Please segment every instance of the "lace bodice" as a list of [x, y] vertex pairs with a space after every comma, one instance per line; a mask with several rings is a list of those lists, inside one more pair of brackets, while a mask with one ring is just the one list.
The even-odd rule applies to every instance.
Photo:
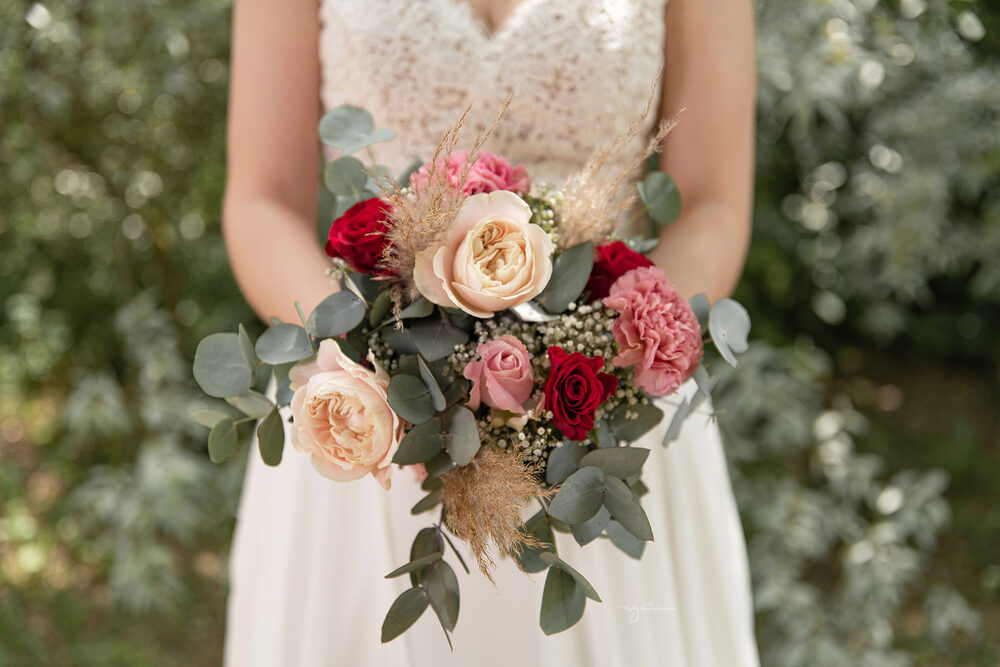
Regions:
[[[326, 109], [349, 103], [370, 110], [378, 126], [395, 130], [397, 140], [374, 147], [376, 160], [398, 172], [416, 156], [428, 160], [443, 131], [452, 124], [470, 101], [475, 103], [466, 124], [468, 143], [476, 132], [490, 124], [510, 92], [516, 96], [487, 148], [528, 166], [535, 180], [558, 183], [583, 163], [593, 150], [621, 134], [642, 111], [662, 62], [665, 0], [522, 0], [496, 31], [490, 32], [463, 0], [320, 0], [322, 83], [322, 100]], [[655, 121], [652, 113], [646, 120], [650, 128]]]

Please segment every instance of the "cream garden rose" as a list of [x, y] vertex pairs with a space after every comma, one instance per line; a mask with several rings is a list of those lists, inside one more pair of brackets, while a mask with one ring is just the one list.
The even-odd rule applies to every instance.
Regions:
[[390, 487], [391, 462], [403, 434], [403, 421], [392, 411], [387, 401], [389, 375], [370, 358], [375, 368], [374, 372], [350, 360], [332, 339], [322, 341], [315, 361], [297, 365], [290, 370], [291, 387], [294, 392], [290, 407], [293, 415], [291, 442], [296, 451], [310, 454], [312, 467], [323, 476], [336, 481], [352, 481], [370, 473], [386, 490]]
[[416, 256], [414, 278], [418, 291], [433, 303], [446, 307], [458, 308], [476, 317], [486, 318], [495, 313], [526, 302], [541, 293], [551, 278], [553, 243], [542, 228], [530, 222], [531, 209], [519, 196], [506, 190], [468, 196], [460, 209], [453, 226], [440, 244], [425, 249]]

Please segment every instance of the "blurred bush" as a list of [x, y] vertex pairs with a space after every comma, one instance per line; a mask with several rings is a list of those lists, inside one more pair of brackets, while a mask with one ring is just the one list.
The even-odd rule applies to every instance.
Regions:
[[[878, 665], [996, 663], [1000, 656], [991, 628], [1000, 623], [1000, 568], [995, 565], [1000, 516], [991, 495], [1000, 467], [996, 418], [985, 418], [996, 392], [1000, 285], [1000, 72], [996, 61], [1000, 13], [968, 0], [780, 0], [759, 3], [759, 165], [755, 240], [738, 296], [753, 312], [756, 346], [719, 386], [716, 397], [750, 545], [762, 656], [766, 665]], [[217, 223], [223, 183], [229, 11], [227, 0], [15, 2], [0, 4], [0, 270], [0, 490], [0, 664], [219, 664], [224, 613], [226, 549], [241, 472], [239, 459], [220, 472], [206, 461], [203, 432], [186, 418], [201, 400], [187, 372], [194, 344], [204, 334], [252, 319], [229, 274]]]

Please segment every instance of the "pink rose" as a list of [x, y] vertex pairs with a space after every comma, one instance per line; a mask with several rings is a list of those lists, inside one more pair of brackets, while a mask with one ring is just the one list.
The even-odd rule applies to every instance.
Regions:
[[618, 344], [618, 355], [613, 359], [614, 366], [623, 367], [633, 365], [635, 383], [641, 389], [654, 396], [664, 396], [674, 392], [696, 369], [703, 353], [701, 332], [697, 318], [686, 300], [681, 297], [666, 278], [662, 269], [655, 267], [640, 267], [628, 271], [614, 282], [607, 297], [603, 299], [604, 305], [621, 313], [611, 329]]
[[481, 360], [468, 362], [462, 374], [473, 383], [469, 405], [473, 409], [477, 409], [482, 402], [493, 408], [519, 414], [524, 413], [524, 404], [530, 396], [534, 385], [533, 371], [530, 356], [524, 345], [512, 335], [504, 335], [497, 339], [482, 344], [477, 347], [477, 352]]
[[505, 191], [471, 195], [462, 204], [450, 229], [440, 243], [429, 246], [417, 254], [414, 269], [414, 280], [417, 290], [430, 301], [441, 306], [460, 309], [475, 317], [486, 318], [497, 312], [525, 303], [542, 292], [551, 277], [554, 246], [550, 238], [540, 226], [530, 222], [532, 210], [518, 195]]
[[296, 450], [311, 455], [311, 464], [321, 475], [336, 481], [350, 481], [371, 474], [386, 489], [390, 487], [391, 462], [403, 434], [403, 423], [386, 402], [389, 376], [369, 357], [375, 367], [374, 372], [350, 360], [333, 340], [328, 339], [321, 342], [316, 360], [295, 365], [289, 373], [294, 394], [291, 403], [293, 418], [291, 442]]
[[[469, 154], [468, 150], [453, 151], [447, 158], [439, 158], [436, 169], [444, 171], [449, 183], [456, 189], [461, 187], [464, 195], [468, 195], [504, 190], [522, 193], [530, 192], [531, 182], [524, 164], [513, 167], [506, 158], [484, 151], [479, 152], [475, 161], [469, 169], [464, 185], [460, 181]], [[429, 180], [430, 165], [424, 163], [411, 177], [409, 186], [419, 193], [426, 186]]]

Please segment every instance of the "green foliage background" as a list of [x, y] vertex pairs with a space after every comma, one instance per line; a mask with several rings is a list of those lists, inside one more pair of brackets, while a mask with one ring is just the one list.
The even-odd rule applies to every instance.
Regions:
[[[753, 314], [755, 344], [737, 370], [725, 374], [717, 399], [750, 545], [762, 656], [765, 665], [995, 665], [1000, 659], [1000, 503], [1000, 424], [997, 417], [1000, 307], [1000, 8], [969, 0], [776, 0], [759, 4], [759, 164], [754, 243], [738, 296]], [[230, 5], [226, 0], [14, 2], [0, 4], [0, 484], [0, 664], [219, 664], [224, 623], [225, 559], [243, 461], [216, 470], [207, 460], [204, 431], [187, 418], [202, 400], [187, 370], [198, 338], [252, 319], [229, 274], [220, 235]]]

